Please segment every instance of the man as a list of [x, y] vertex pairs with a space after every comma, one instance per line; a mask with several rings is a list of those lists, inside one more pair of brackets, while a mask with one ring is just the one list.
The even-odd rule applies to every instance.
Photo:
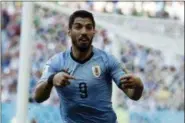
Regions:
[[55, 87], [59, 96], [60, 100], [60, 111], [62, 119], [65, 123], [116, 123], [117, 119], [115, 113], [112, 108], [111, 95], [112, 97], [112, 78], [119, 88], [130, 98], [134, 100], [138, 100], [141, 97], [143, 89], [143, 85], [140, 79], [133, 75], [129, 75], [124, 72], [117, 61], [113, 56], [108, 54], [103, 51], [96, 48], [91, 45], [95, 31], [95, 22], [92, 14], [86, 11], [82, 10], [78, 10], [73, 13], [70, 17], [69, 22], [69, 31], [68, 33], [72, 40], [72, 45], [71, 49], [65, 51], [55, 55], [46, 63], [45, 69], [41, 78], [36, 88], [34, 96], [35, 101], [41, 103], [49, 98], [52, 87]]

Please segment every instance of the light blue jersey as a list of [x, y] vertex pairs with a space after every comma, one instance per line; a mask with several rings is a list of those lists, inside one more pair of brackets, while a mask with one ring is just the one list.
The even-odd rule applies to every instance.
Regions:
[[71, 53], [71, 49], [61, 53], [57, 54], [50, 59], [47, 63], [44, 71], [40, 81], [46, 81], [51, 74], [59, 72], [64, 69], [68, 69], [69, 73], [77, 79], [73, 80], [70, 80], [71, 84], [65, 87], [56, 87], [56, 89], [60, 99], [60, 109], [62, 120], [66, 123], [116, 123], [117, 118], [114, 111], [113, 111], [111, 99], [112, 93], [112, 78], [118, 86], [120, 82], [120, 78], [124, 73], [120, 65], [114, 57], [110, 55], [103, 51], [93, 47], [93, 52], [92, 57], [88, 59], [85, 63], [80, 63], [74, 59]]

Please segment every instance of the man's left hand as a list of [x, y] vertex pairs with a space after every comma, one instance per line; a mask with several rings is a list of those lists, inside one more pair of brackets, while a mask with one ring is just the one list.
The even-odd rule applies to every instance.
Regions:
[[121, 84], [120, 85], [122, 89], [127, 89], [142, 88], [143, 86], [143, 84], [140, 78], [136, 76], [131, 74], [126, 74], [128, 75], [124, 75], [123, 78], [122, 76], [120, 80]]

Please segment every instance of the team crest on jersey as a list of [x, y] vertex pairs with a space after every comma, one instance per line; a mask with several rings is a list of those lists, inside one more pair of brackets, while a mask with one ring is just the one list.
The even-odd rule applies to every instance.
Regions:
[[99, 65], [96, 65], [92, 67], [92, 72], [95, 77], [99, 77], [101, 74], [101, 69]]

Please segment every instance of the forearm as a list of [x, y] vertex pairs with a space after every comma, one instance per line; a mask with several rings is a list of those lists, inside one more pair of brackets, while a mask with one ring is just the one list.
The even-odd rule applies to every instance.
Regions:
[[39, 84], [37, 85], [35, 90], [34, 95], [33, 97], [36, 102], [40, 103], [48, 99], [50, 95], [53, 85], [49, 84], [47, 83], [49, 82], [39, 82], [41, 83], [37, 83]]
[[142, 95], [143, 90], [143, 86], [140, 87], [139, 87], [132, 89], [122, 89], [129, 98], [133, 100], [137, 100], [136, 101], [140, 99]]

